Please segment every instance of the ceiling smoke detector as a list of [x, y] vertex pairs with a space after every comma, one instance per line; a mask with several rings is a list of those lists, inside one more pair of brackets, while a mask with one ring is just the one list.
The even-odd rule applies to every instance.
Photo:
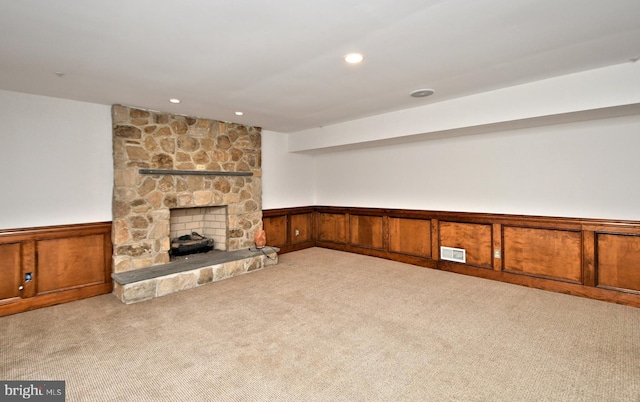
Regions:
[[418, 98], [430, 96], [430, 95], [434, 94], [434, 90], [432, 89], [417, 89], [419, 90], [415, 90], [410, 93], [410, 96]]

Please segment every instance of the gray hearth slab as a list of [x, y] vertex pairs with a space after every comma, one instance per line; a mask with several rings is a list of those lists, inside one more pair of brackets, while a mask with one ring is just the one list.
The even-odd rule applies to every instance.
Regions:
[[267, 246], [262, 249], [255, 249], [255, 248], [221, 252], [208, 255], [195, 255], [187, 259], [130, 271], [111, 274], [113, 280], [122, 285], [125, 285], [137, 282], [160, 277], [203, 267], [216, 265], [258, 256], [265, 254], [270, 254], [279, 252], [280, 248]]

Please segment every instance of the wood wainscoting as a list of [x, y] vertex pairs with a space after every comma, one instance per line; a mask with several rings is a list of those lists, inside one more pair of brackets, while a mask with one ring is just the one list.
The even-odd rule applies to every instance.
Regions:
[[263, 228], [267, 235], [267, 245], [280, 248], [280, 254], [285, 253], [315, 246], [315, 239], [313, 231], [314, 208], [310, 207], [300, 207], [296, 208], [292, 208], [263, 211]]
[[[281, 248], [281, 254], [315, 246], [374, 256], [411, 264], [621, 304], [640, 307], [640, 221], [610, 220], [433, 211], [317, 206], [266, 210], [262, 213], [268, 244]], [[466, 264], [440, 260], [440, 246], [466, 249]]]
[[111, 267], [112, 250], [111, 233], [111, 222], [93, 223], [21, 229], [15, 229], [0, 231], [0, 316], [7, 315], [47, 306], [112, 292]]

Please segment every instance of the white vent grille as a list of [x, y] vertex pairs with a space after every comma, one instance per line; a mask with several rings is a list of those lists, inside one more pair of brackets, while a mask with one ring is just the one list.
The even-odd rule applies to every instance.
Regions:
[[448, 247], [440, 246], [440, 258], [443, 260], [447, 260], [462, 263], [466, 263], [466, 250], [464, 249]]

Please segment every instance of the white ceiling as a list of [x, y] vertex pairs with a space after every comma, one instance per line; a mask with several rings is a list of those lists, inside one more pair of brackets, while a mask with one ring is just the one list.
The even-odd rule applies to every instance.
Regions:
[[[102, 104], [121, 104], [259, 126], [269, 130], [291, 132], [417, 106], [559, 75], [623, 63], [640, 56], [640, 0], [269, 0], [0, 0], [0, 89], [72, 99]], [[344, 53], [359, 51], [367, 57], [360, 66], [346, 65], [342, 59]], [[416, 99], [408, 96], [412, 90], [428, 87], [437, 92], [429, 98]], [[178, 106], [168, 102], [172, 96], [183, 100]], [[232, 114], [237, 110], [246, 113], [239, 117]]]

